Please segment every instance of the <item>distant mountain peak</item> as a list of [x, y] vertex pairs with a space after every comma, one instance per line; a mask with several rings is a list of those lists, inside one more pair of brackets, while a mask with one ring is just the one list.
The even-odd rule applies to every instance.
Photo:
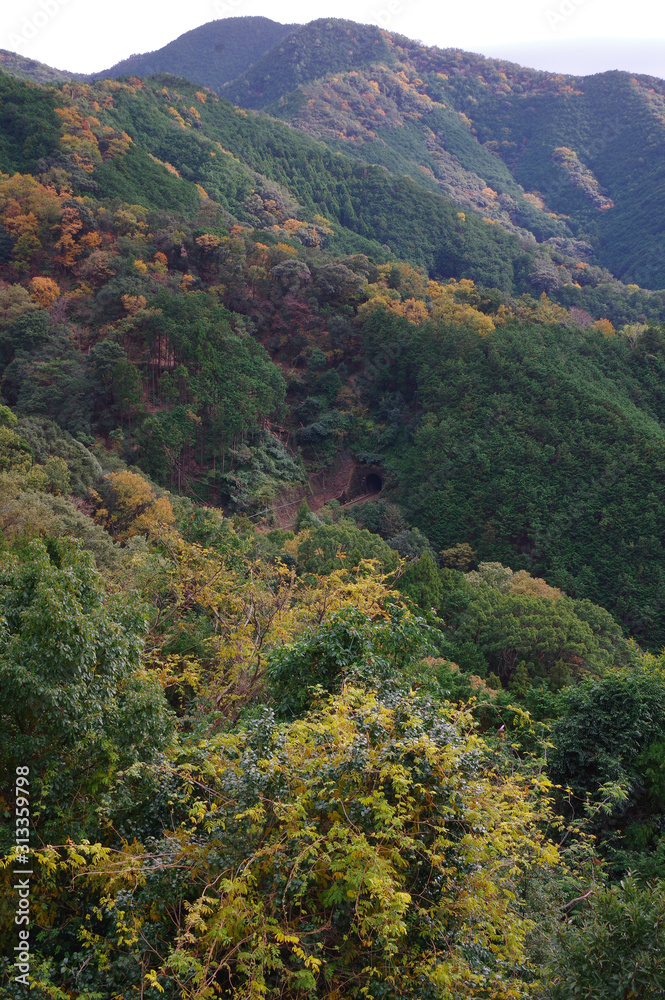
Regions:
[[263, 55], [281, 42], [299, 26], [295, 24], [282, 24], [262, 16], [236, 16], [212, 21], [186, 32], [162, 48], [151, 52], [133, 55], [102, 72], [90, 74], [89, 79], [115, 78], [127, 75], [143, 77], [165, 72], [217, 90], [227, 82], [239, 76]]

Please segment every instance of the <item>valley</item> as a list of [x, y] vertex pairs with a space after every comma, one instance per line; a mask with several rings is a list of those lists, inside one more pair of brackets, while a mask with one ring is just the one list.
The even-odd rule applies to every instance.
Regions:
[[[67, 73], [10, 52], [0, 52], [0, 678], [0, 759], [3, 775], [31, 774], [34, 877], [31, 983], [36, 997], [109, 998], [410, 998], [422, 1000], [648, 1000], [664, 993], [665, 771], [665, 81], [616, 71], [581, 77], [540, 72], [455, 49], [439, 49], [369, 25], [327, 17], [299, 26], [256, 16], [214, 21], [98, 74]], [[7, 894], [17, 858], [13, 812], [25, 795], [3, 779], [1, 833]], [[0, 989], [12, 1000], [23, 994], [3, 957]], [[11, 954], [14, 931], [7, 908], [0, 925], [3, 954]]]

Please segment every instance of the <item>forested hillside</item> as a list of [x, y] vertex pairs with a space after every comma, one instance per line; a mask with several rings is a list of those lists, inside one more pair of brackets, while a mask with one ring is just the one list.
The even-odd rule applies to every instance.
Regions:
[[[282, 25], [261, 17], [237, 17], [214, 21], [186, 33], [159, 51], [134, 56], [89, 79], [168, 72], [217, 91], [243, 107], [265, 110], [348, 157], [387, 168], [395, 177], [408, 176], [421, 188], [449, 196], [462, 210], [471, 210], [518, 237], [531, 258], [527, 276], [532, 288], [563, 296], [566, 304], [583, 306], [587, 286], [599, 283], [593, 269], [600, 268], [605, 284], [613, 278], [654, 289], [665, 287], [665, 247], [654, 207], [663, 200], [663, 80], [614, 71], [585, 78], [541, 72], [459, 50], [432, 48], [374, 26], [327, 18], [304, 25]], [[417, 249], [391, 231], [391, 210], [378, 217], [380, 235], [399, 256], [440, 268], [437, 252], [430, 253], [432, 201], [425, 199], [408, 217], [426, 230]], [[6, 71], [43, 82], [63, 78], [63, 74], [4, 52]], [[391, 195], [413, 201], [415, 193], [400, 189]], [[352, 199], [345, 207], [347, 218], [357, 209]], [[643, 239], [649, 239], [650, 255], [643, 254]]]
[[[576, 111], [582, 99], [569, 82], [476, 59], [445, 71], [447, 55], [350, 22], [316, 22], [281, 38], [252, 34], [256, 19], [233, 19], [238, 39], [256, 42], [255, 67], [224, 92], [257, 108], [238, 107], [201, 83], [169, 75], [41, 84], [0, 73], [0, 831], [4, 886], [0, 908], [1, 995], [108, 1000], [404, 997], [410, 1000], [655, 1000], [665, 993], [665, 867], [665, 292], [623, 283], [602, 265], [603, 228], [621, 197], [590, 176], [589, 161], [558, 132], [555, 162], [571, 180], [554, 215], [519, 169], [541, 177], [534, 128], [500, 156], [479, 125], [527, 93]], [[13, 884], [31, 844], [29, 970], [16, 979]], [[627, 244], [616, 270], [648, 267], [653, 247]], [[208, 35], [203, 28], [174, 50], [193, 59]], [[427, 124], [432, 173], [414, 171]]]
[[0, 68], [2, 72], [19, 79], [48, 84], [68, 81], [84, 78], [84, 74], [72, 73], [59, 70], [35, 60], [4, 49], [0, 49]]
[[[533, 233], [539, 241], [552, 240], [553, 260], [562, 270], [541, 268], [540, 279], [547, 292], [570, 282], [564, 270], [580, 258], [609, 269], [620, 279], [654, 288], [665, 286], [665, 247], [653, 206], [662, 203], [664, 178], [663, 80], [616, 71], [583, 78], [540, 72], [454, 49], [439, 50], [373, 27], [326, 19], [301, 27], [222, 91], [235, 102], [248, 107], [265, 108], [344, 152], [410, 175], [426, 187], [435, 187], [511, 230], [516, 228]], [[648, 260], [643, 253], [643, 239], [650, 241]]]

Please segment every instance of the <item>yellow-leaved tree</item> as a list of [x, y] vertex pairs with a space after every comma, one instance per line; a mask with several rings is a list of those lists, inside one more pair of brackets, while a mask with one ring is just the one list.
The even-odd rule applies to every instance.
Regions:
[[31, 287], [32, 297], [42, 308], [48, 309], [56, 302], [60, 295], [60, 288], [54, 280], [45, 276], [37, 276], [32, 278], [30, 283]]
[[347, 684], [341, 693], [304, 717], [280, 724], [268, 709], [243, 726], [205, 739], [183, 740], [168, 762], [154, 766], [154, 788], [169, 787], [170, 819], [155, 843], [129, 843], [117, 853], [97, 845], [39, 852], [39, 861], [46, 870], [66, 869], [104, 898], [101, 907], [91, 907], [85, 922], [90, 957], [114, 962], [128, 944], [141, 962], [144, 986], [191, 999], [224, 996], [240, 1000], [277, 996], [290, 1000], [306, 998], [425, 997], [512, 1000], [531, 995], [524, 973], [527, 937], [532, 926], [518, 904], [519, 885], [559, 865], [557, 850], [545, 840], [538, 826], [543, 817], [534, 782], [494, 770], [486, 747], [465, 710], [428, 704], [413, 694], [381, 699], [374, 690]]
[[97, 496], [100, 505], [96, 513], [96, 518], [118, 541], [126, 541], [137, 535], [157, 536], [163, 529], [174, 524], [175, 520], [172, 506], [167, 496], [157, 496], [154, 490], [142, 476], [128, 470], [110, 474], [105, 477], [106, 490], [105, 503]]

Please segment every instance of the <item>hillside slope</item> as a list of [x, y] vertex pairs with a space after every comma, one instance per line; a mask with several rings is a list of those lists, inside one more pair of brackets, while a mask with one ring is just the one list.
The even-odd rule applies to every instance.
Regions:
[[[0, 73], [0, 878], [18, 903], [0, 908], [1, 963], [0, 996], [19, 1000], [19, 983], [42, 997], [78, 1000], [375, 998], [379, 1000], [561, 1000], [665, 997], [665, 292], [629, 286], [587, 260], [576, 217], [551, 214], [510, 172], [541, 175], [537, 139], [499, 156], [450, 98], [433, 100], [383, 34], [330, 21], [296, 36], [294, 62], [277, 62], [290, 93], [270, 106], [299, 127], [173, 75], [41, 84]], [[615, 211], [574, 148], [555, 147], [556, 162], [593, 201], [590, 219]], [[552, 104], [552, 129], [561, 106], [580, 111], [579, 95], [560, 92]], [[639, 128], [641, 96], [628, 108]], [[648, 238], [635, 261], [648, 261]]]
[[316, 225], [323, 219], [331, 248], [345, 252], [365, 252], [378, 261], [400, 258], [427, 269], [433, 277], [464, 278], [511, 293], [553, 293], [567, 306], [581, 308], [593, 319], [607, 318], [616, 325], [657, 319], [663, 311], [662, 295], [624, 286], [607, 270], [588, 263], [573, 240], [555, 235], [538, 244], [533, 234], [462, 207], [438, 186], [427, 187], [410, 177], [329, 149], [327, 145], [265, 113], [242, 110], [180, 78], [160, 74], [143, 83], [137, 79], [62, 86], [58, 89], [30, 86], [0, 75], [0, 169], [52, 175], [52, 170], [67, 170], [77, 194], [92, 193], [161, 208], [172, 202], [193, 207], [199, 199], [196, 184], [239, 221], [257, 223], [278, 190], [280, 204], [291, 204], [290, 215]]
[[0, 49], [0, 70], [5, 73], [18, 79], [45, 84], [54, 84], [76, 79], [81, 80], [85, 79], [85, 75], [77, 73], [59, 70], [38, 61], [4, 49]]
[[[665, 455], [662, 334], [639, 319], [663, 322], [664, 296], [609, 283], [586, 287], [597, 296], [601, 316], [519, 293], [526, 272], [539, 261], [524, 252], [517, 237], [412, 182], [331, 151], [273, 118], [245, 111], [173, 77], [42, 87], [0, 76], [0, 362], [3, 399], [21, 414], [55, 420], [86, 444], [99, 439], [167, 487], [271, 523], [273, 507], [292, 502], [314, 471], [327, 469], [344, 451], [382, 486], [391, 531], [409, 551], [420, 551], [418, 527], [436, 548], [469, 543], [485, 558], [532, 571], [610, 609], [645, 645], [662, 644]], [[378, 241], [388, 235], [403, 254], [437, 273], [400, 262]], [[352, 509], [357, 518], [383, 517], [368, 503]]]
[[[350, 155], [405, 172], [426, 187], [438, 186], [465, 207], [472, 207], [507, 228], [529, 229], [539, 240], [555, 238], [556, 252], [598, 263], [625, 280], [654, 288], [665, 286], [665, 238], [658, 221], [665, 196], [665, 81], [616, 71], [583, 78], [535, 71], [459, 50], [430, 48], [398, 35], [344, 21], [321, 20], [302, 27], [223, 89], [226, 96], [245, 107], [264, 108]], [[557, 282], [555, 272], [543, 277], [543, 286], [552, 291]], [[644, 233], [650, 240], [649, 255], [642, 253]]]
[[[171, 489], [271, 522], [271, 507], [291, 501], [311, 472], [327, 468], [344, 451], [381, 482], [394, 536], [407, 532], [406, 551], [419, 551], [418, 527], [436, 548], [469, 543], [488, 561], [499, 558], [606, 606], [646, 645], [663, 644], [662, 557], [665, 516], [663, 432], [663, 294], [623, 285], [607, 272], [580, 263], [552, 297], [527, 294], [551, 244], [536, 244], [406, 177], [337, 152], [272, 116], [244, 109], [174, 76], [45, 87], [0, 75], [0, 360], [3, 398], [21, 414], [54, 419], [86, 444], [99, 439]], [[370, 517], [373, 505], [366, 503], [353, 516]]]
[[[455, 202], [439, 193], [426, 191], [414, 182], [330, 152], [318, 142], [263, 114], [245, 112], [174, 77], [154, 77], [147, 84], [107, 81], [95, 86], [81, 84], [58, 91], [31, 89], [0, 77], [5, 98], [0, 109], [0, 170], [46, 171], [68, 166], [78, 193], [89, 191], [164, 208], [163, 189], [153, 181], [157, 166], [166, 164], [171, 175], [202, 186], [206, 193], [243, 221], [257, 220], [279, 187], [285, 189], [279, 197], [300, 205], [311, 223], [317, 214], [333, 222], [338, 248], [363, 249], [384, 260], [393, 253], [446, 276], [470, 278], [486, 285], [515, 291], [519, 283], [524, 254], [517, 239], [499, 228], [491, 228], [475, 213], [460, 219]], [[110, 135], [127, 136], [128, 147], [120, 158], [109, 154], [103, 130]], [[37, 133], [30, 125], [35, 106], [44, 123]], [[179, 198], [198, 197], [195, 188], [180, 187]], [[16, 133], [26, 137], [17, 144]]]
[[[539, 259], [529, 272], [529, 288], [562, 295], [566, 304], [587, 307], [577, 288], [599, 283], [586, 266], [601, 267], [605, 284], [614, 276], [625, 282], [655, 289], [665, 287], [665, 237], [659, 222], [665, 194], [665, 82], [649, 77], [616, 72], [584, 78], [541, 72], [459, 50], [433, 48], [372, 26], [338, 19], [320, 19], [303, 26], [278, 24], [265, 18], [237, 17], [211, 22], [185, 34], [157, 52], [134, 56], [89, 79], [166, 72], [217, 90], [234, 103], [277, 116], [334, 151], [407, 177], [425, 191], [447, 195], [465, 212], [471, 209], [514, 236]], [[388, 231], [381, 240], [402, 256], [436, 269], [437, 253], [424, 246], [417, 250]], [[62, 79], [61, 73], [36, 66], [34, 79]], [[31, 76], [27, 62], [13, 56], [17, 75]]]

